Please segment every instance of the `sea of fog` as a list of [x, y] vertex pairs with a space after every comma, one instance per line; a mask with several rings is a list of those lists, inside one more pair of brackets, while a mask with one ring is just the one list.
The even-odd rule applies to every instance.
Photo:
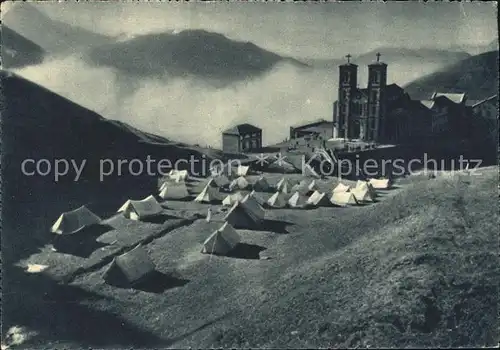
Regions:
[[[221, 147], [221, 132], [232, 125], [245, 122], [253, 124], [263, 129], [263, 144], [270, 144], [282, 141], [288, 136], [291, 125], [321, 118], [331, 120], [333, 104], [337, 97], [337, 69], [303, 68], [287, 63], [278, 64], [271, 70], [260, 77], [234, 83], [222, 88], [196, 77], [186, 78], [172, 78], [167, 75], [161, 79], [128, 77], [111, 69], [89, 66], [77, 55], [62, 58], [50, 59], [39, 65], [16, 70], [15, 73], [100, 114], [105, 118], [123, 121], [145, 131], [161, 135], [173, 140], [204, 146]], [[401, 86], [423, 75], [428, 74], [440, 68], [438, 64], [390, 64], [388, 68], [389, 83], [394, 82]], [[366, 67], [360, 67], [360, 86], [366, 85]]]

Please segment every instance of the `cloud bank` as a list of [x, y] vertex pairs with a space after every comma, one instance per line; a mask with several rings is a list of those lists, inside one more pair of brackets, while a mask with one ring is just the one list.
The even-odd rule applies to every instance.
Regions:
[[[217, 89], [208, 83], [196, 78], [173, 78], [166, 76], [162, 79], [134, 79], [120, 74], [109, 68], [90, 67], [77, 56], [71, 56], [63, 59], [54, 59], [38, 65], [16, 70], [16, 73], [108, 118], [123, 121], [145, 131], [161, 135], [173, 140], [187, 143], [221, 147], [221, 131], [238, 123], [247, 122], [263, 128], [263, 144], [270, 144], [280, 142], [288, 136], [290, 125], [321, 118], [331, 120], [333, 102], [337, 97], [337, 70], [303, 69], [287, 63], [280, 64], [261, 78], [234, 83], [227, 87]], [[394, 81], [401, 85], [436, 69], [438, 65], [429, 65], [411, 68], [400, 65], [389, 65], [389, 82]], [[360, 87], [366, 83], [366, 67], [360, 67]]]

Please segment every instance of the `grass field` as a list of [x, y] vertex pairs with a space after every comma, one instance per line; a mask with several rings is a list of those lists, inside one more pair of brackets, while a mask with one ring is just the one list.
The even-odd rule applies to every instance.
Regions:
[[[432, 180], [416, 176], [398, 180], [394, 189], [383, 192], [377, 203], [356, 207], [303, 210], [285, 209], [266, 210], [266, 217], [274, 226], [262, 231], [237, 230], [247, 249], [238, 256], [224, 257], [200, 254], [202, 242], [221, 224], [219, 215], [210, 223], [188, 214], [206, 212], [208, 205], [186, 202], [163, 202], [167, 214], [177, 217], [180, 224], [168, 230], [161, 224], [124, 223], [121, 219], [111, 219], [111, 225], [116, 229], [100, 237], [121, 247], [131, 246], [141, 239], [146, 240], [146, 247], [159, 272], [150, 285], [139, 289], [121, 289], [104, 284], [101, 276], [106, 266], [91, 263], [91, 258], [56, 258], [57, 254], [45, 248], [20, 263], [44, 263], [52, 267], [38, 275], [21, 275], [20, 268], [9, 273], [20, 278], [9, 289], [19, 293], [5, 297], [4, 320], [8, 326], [21, 325], [38, 333], [22, 345], [29, 347], [71, 348], [94, 347], [104, 348], [145, 347], [301, 348], [334, 347], [425, 347], [492, 346], [498, 343], [497, 303], [500, 274], [498, 260], [498, 167], [481, 169], [482, 175], [440, 176]], [[53, 282], [53, 277], [64, 278], [65, 273], [72, 273], [71, 283], [64, 285]], [[332, 179], [318, 181], [321, 189], [331, 189], [339, 181]], [[269, 175], [271, 184], [276, 183], [282, 175]], [[286, 175], [297, 180], [300, 175]], [[78, 270], [85, 263], [88, 269]], [[35, 284], [38, 289], [27, 291]]]

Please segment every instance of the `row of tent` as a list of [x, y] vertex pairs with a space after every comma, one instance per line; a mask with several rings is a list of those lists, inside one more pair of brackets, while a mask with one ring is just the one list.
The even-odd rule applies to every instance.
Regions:
[[[156, 266], [144, 246], [140, 244], [131, 250], [125, 253], [115, 257], [105, 270], [102, 275], [103, 280], [108, 284], [120, 286], [133, 286], [145, 281], [154, 274], [156, 270]], [[202, 253], [220, 255], [226, 255], [240, 243], [241, 239], [238, 233], [230, 223], [226, 222], [221, 227], [213, 232], [203, 243]]]
[[[330, 199], [325, 194], [318, 191], [314, 180], [309, 183], [303, 181], [293, 187], [284, 177], [276, 186], [276, 191], [266, 203], [270, 207], [283, 207], [287, 205], [294, 207], [299, 207], [303, 205], [323, 205], [327, 203], [327, 198], [333, 204], [343, 205], [371, 201], [375, 198], [377, 189], [388, 189], [390, 185], [389, 180], [383, 180], [358, 181], [355, 188], [339, 183], [333, 190]], [[86, 226], [100, 223], [102, 219], [83, 206], [74, 210], [61, 214], [51, 228], [51, 232], [58, 234], [74, 233]], [[164, 210], [153, 195], [141, 200], [128, 200], [117, 210], [130, 220], [141, 220], [160, 215]], [[223, 205], [230, 206], [243, 201], [244, 197], [240, 192], [223, 196], [218, 190], [215, 180], [211, 179], [201, 192], [195, 199], [196, 202], [211, 203], [221, 200]], [[187, 198], [189, 194], [185, 184], [165, 184], [160, 189], [160, 198]], [[264, 188], [267, 183], [264, 177], [255, 182]], [[253, 190], [249, 197], [255, 199]], [[286, 194], [292, 194], [290, 198]], [[305, 196], [310, 194], [309, 199]]]
[[[255, 191], [245, 196], [240, 194], [224, 218], [224, 224], [207, 238], [203, 243], [203, 253], [224, 255], [231, 251], [241, 240], [235, 228], [250, 229], [261, 227], [265, 221], [265, 210], [255, 197]], [[285, 192], [277, 192], [265, 203], [271, 207], [278, 207], [284, 204], [293, 207], [305, 205], [325, 205], [330, 203], [343, 205], [359, 203], [357, 197], [362, 192], [369, 193], [370, 198], [375, 192], [375, 188], [384, 189], [389, 187], [389, 182], [368, 182], [358, 181], [355, 188], [340, 184], [334, 189], [330, 199], [323, 193], [316, 190], [307, 198], [297, 191], [284, 203]], [[152, 274], [156, 268], [148, 253], [142, 245], [138, 245], [133, 249], [119, 256], [115, 257], [103, 274], [103, 279], [107, 282], [113, 284], [124, 284], [133, 285], [142, 281]], [[101, 223], [102, 219], [93, 213], [83, 205], [79, 208], [61, 215], [51, 229], [53, 233], [62, 234], [76, 232], [85, 227]], [[142, 200], [129, 200], [119, 208], [118, 212], [131, 219], [136, 220], [161, 214], [163, 208], [152, 195]], [[313, 182], [307, 186], [307, 190], [314, 190]], [[205, 189], [213, 187], [207, 185]]]

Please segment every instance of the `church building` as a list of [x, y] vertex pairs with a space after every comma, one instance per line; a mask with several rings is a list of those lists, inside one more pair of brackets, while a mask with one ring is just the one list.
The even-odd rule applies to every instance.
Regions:
[[358, 88], [357, 80], [358, 76], [358, 66], [350, 61], [351, 56], [347, 55], [347, 63], [339, 66], [338, 101], [334, 102], [333, 125], [333, 138], [353, 139], [377, 143], [398, 143], [402, 141], [409, 141], [427, 135], [429, 131], [427, 126], [431, 124], [429, 112], [427, 108], [418, 101], [413, 101], [398, 84], [387, 84], [387, 64], [380, 61], [380, 53], [376, 54], [376, 62], [368, 65], [368, 84], [366, 88]]

